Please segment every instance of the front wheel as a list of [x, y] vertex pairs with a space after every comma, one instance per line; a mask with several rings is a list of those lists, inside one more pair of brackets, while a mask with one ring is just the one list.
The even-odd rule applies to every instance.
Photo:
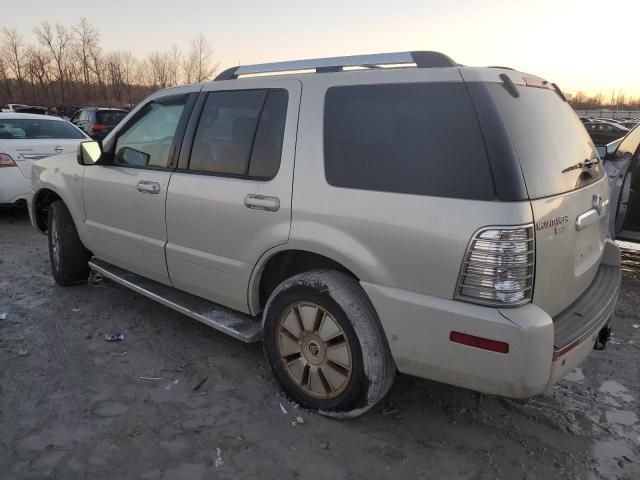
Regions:
[[52, 275], [57, 283], [64, 286], [87, 282], [90, 271], [88, 264], [91, 254], [84, 246], [80, 239], [72, 217], [68, 209], [62, 201], [55, 201], [50, 205], [48, 213], [48, 244]]
[[301, 405], [326, 415], [340, 417], [354, 417], [363, 413], [383, 398], [393, 383], [396, 369], [383, 331], [374, 308], [356, 280], [342, 272], [318, 270], [291, 277], [278, 286], [269, 299], [263, 318], [263, 342], [265, 353], [275, 376], [288, 396]]

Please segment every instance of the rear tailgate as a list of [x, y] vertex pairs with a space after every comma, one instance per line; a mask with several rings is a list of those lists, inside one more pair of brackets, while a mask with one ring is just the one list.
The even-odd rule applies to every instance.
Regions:
[[[582, 189], [552, 197], [532, 201], [533, 216], [535, 220], [536, 254], [536, 275], [533, 302], [541, 307], [552, 316], [557, 315], [571, 304], [591, 284], [598, 270], [608, 231], [608, 204], [602, 205], [609, 197], [609, 186], [605, 178], [596, 183]], [[594, 198], [601, 203], [594, 208]]]
[[531, 203], [535, 226], [536, 250], [536, 267], [533, 303], [541, 307], [551, 316], [555, 316], [571, 305], [592, 282], [600, 264], [608, 231], [609, 189], [602, 164], [591, 139], [573, 109], [550, 84], [539, 78], [508, 71], [509, 77], [515, 80], [511, 86], [501, 82], [487, 83], [487, 87], [495, 101], [515, 149]]

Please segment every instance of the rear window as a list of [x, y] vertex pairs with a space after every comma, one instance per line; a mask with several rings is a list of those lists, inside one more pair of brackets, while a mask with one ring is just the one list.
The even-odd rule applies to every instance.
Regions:
[[106, 125], [110, 126], [114, 126], [118, 124], [127, 114], [127, 112], [117, 111], [98, 111], [96, 114], [97, 123]]
[[597, 158], [597, 152], [587, 131], [569, 104], [563, 101], [555, 91], [548, 89], [528, 87], [518, 87], [519, 97], [515, 98], [500, 83], [492, 83], [487, 86], [501, 113], [516, 151], [530, 199], [541, 198], [576, 190], [592, 183], [603, 177], [604, 171], [601, 161], [587, 167], [579, 165]]
[[13, 119], [2, 119], [0, 122], [0, 139], [81, 139], [86, 138], [79, 130], [70, 124], [64, 121], [55, 120]]
[[413, 83], [404, 84], [343, 86], [330, 88], [326, 95], [324, 129], [324, 146], [326, 177], [329, 184], [339, 187], [424, 195], [489, 200], [496, 198], [485, 147], [467, 88], [461, 83]]

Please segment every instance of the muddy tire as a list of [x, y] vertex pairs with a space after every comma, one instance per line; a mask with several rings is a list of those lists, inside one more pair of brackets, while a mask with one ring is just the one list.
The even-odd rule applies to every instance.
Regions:
[[373, 306], [356, 280], [340, 271], [318, 270], [300, 274], [286, 280], [277, 287], [269, 298], [263, 316], [263, 345], [265, 354], [275, 376], [285, 392], [292, 400], [307, 408], [329, 416], [347, 418], [361, 415], [384, 397], [392, 385], [396, 370], [383, 330]]
[[90, 270], [88, 264], [91, 254], [84, 246], [79, 238], [77, 230], [70, 212], [62, 201], [55, 201], [50, 206], [48, 213], [48, 244], [52, 275], [58, 284], [65, 286], [86, 282], [89, 276]]

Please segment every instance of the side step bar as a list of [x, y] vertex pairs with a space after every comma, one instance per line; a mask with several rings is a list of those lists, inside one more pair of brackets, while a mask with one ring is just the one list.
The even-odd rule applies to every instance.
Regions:
[[149, 298], [246, 343], [251, 343], [261, 339], [261, 319], [227, 309], [212, 302], [138, 275], [93, 257], [89, 263], [91, 269], [108, 278]]

